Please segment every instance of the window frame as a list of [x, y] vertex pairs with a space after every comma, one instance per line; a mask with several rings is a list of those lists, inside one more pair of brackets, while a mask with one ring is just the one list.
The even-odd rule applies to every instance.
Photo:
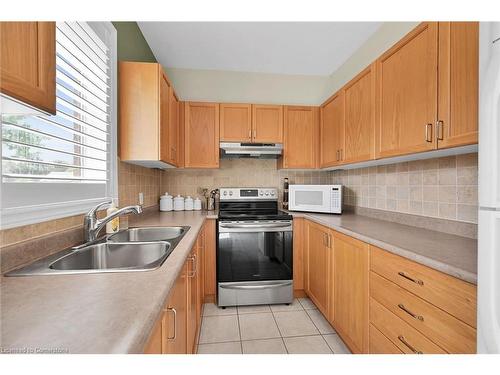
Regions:
[[[108, 39], [112, 43], [109, 47], [111, 68], [110, 75], [110, 138], [107, 162], [107, 173], [108, 179], [105, 190], [105, 197], [67, 200], [53, 203], [31, 204], [20, 203], [14, 207], [4, 208], [0, 201], [0, 229], [5, 229], [47, 221], [82, 214], [88, 211], [97, 204], [113, 199], [118, 205], [118, 169], [117, 146], [117, 94], [117, 79], [118, 75], [117, 52], [117, 32], [111, 22], [85, 22], [102, 38]], [[63, 197], [64, 190], [77, 186], [76, 192], [85, 188], [85, 184], [73, 183], [58, 183], [55, 190], [56, 185], [48, 183], [24, 183], [23, 187], [26, 191], [26, 196], [36, 196], [36, 194], [49, 194], [49, 186], [51, 194], [57, 195], [59, 191]], [[5, 185], [14, 183], [5, 183], [0, 178], [0, 199]], [[2, 142], [0, 142], [0, 161], [2, 152]], [[0, 177], [2, 173], [2, 163], [0, 162]], [[41, 189], [41, 185], [46, 185]]]

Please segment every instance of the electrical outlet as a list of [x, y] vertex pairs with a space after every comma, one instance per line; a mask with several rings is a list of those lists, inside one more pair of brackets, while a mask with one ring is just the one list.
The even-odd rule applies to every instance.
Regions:
[[139, 205], [143, 205], [144, 203], [144, 195], [141, 191], [139, 194]]

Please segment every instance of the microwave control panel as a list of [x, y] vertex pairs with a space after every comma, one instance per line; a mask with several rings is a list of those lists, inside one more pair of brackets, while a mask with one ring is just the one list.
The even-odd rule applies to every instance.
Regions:
[[341, 192], [342, 187], [340, 186], [335, 186], [337, 187], [332, 187], [331, 194], [331, 206], [332, 212], [340, 212], [340, 211], [342, 207], [342, 190]]

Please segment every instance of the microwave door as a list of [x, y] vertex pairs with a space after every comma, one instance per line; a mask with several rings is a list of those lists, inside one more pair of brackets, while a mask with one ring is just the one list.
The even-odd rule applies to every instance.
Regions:
[[297, 189], [294, 193], [292, 198], [293, 200], [293, 209], [302, 211], [325, 212], [330, 212], [330, 205], [328, 193], [328, 190], [324, 189], [308, 190], [310, 189]]

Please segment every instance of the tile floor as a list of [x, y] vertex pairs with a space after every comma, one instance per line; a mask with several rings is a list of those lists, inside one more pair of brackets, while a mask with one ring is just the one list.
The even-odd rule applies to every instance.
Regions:
[[219, 308], [214, 304], [205, 304], [198, 348], [198, 354], [331, 354], [349, 354], [349, 350], [327, 321], [308, 298], [297, 298], [289, 305], [266, 305]]

